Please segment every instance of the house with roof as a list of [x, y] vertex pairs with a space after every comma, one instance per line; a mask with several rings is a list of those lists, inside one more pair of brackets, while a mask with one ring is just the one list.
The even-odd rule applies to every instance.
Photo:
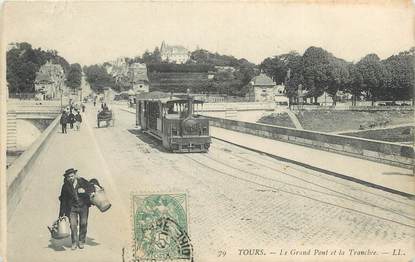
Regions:
[[37, 97], [39, 97], [42, 99], [52, 99], [56, 98], [61, 91], [63, 91], [65, 79], [64, 71], [61, 65], [57, 64], [53, 64], [53, 63], [49, 61], [43, 65], [36, 74], [35, 82], [35, 92], [37, 93]]
[[173, 46], [174, 45], [168, 45], [163, 41], [160, 48], [160, 53], [162, 61], [170, 62], [178, 64], [182, 64], [187, 62], [190, 58], [190, 52], [185, 47], [177, 45]]
[[112, 62], [110, 62], [108, 67], [106, 67], [107, 72], [112, 76], [117, 79], [118, 78], [122, 78], [122, 76], [127, 76], [128, 70], [129, 70], [129, 66], [125, 59], [126, 58], [118, 58], [118, 59]]
[[248, 97], [249, 101], [258, 102], [266, 102], [275, 101], [275, 97], [277, 92], [281, 89], [277, 89], [277, 85], [276, 84], [271, 78], [267, 76], [263, 73], [260, 73], [260, 75], [254, 77], [248, 85], [248, 92], [246, 96]]

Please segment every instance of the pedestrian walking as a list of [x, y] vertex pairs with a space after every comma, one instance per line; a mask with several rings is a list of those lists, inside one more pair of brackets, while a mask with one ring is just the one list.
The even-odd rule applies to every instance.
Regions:
[[68, 116], [69, 120], [70, 128], [73, 129], [75, 120], [75, 115], [74, 117], [73, 111], [74, 110], [70, 109], [69, 118]]
[[67, 133], [67, 128], [68, 116], [66, 112], [67, 111], [63, 111], [60, 119], [60, 123], [62, 127], [62, 133], [66, 133], [65, 134]]
[[[90, 198], [90, 194], [95, 193], [95, 186], [87, 180], [77, 175], [77, 170], [73, 168], [65, 170], [64, 177], [64, 182], [62, 186], [60, 198], [60, 206], [59, 217], [68, 216], [70, 224], [72, 245], [71, 249], [74, 250], [78, 247], [83, 250], [86, 239], [88, 221], [89, 209], [91, 205]], [[78, 226], [79, 228], [79, 235], [78, 232]]]
[[83, 102], [81, 106], [82, 108], [82, 112], [85, 112], [85, 104]]
[[78, 132], [80, 129], [80, 125], [82, 122], [82, 118], [79, 111], [76, 111], [75, 118], [75, 127]]

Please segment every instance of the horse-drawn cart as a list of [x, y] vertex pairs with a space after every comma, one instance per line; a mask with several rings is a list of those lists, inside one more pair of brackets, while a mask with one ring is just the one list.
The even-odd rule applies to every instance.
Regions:
[[99, 112], [98, 111], [97, 118], [97, 127], [100, 128], [100, 122], [106, 121], [106, 127], [111, 126], [109, 125], [114, 126], [114, 115], [112, 110], [110, 110], [106, 109], [108, 110], [103, 110]]

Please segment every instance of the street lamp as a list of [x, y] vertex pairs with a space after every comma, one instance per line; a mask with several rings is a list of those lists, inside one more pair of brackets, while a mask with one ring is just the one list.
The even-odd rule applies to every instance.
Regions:
[[304, 93], [302, 84], [299, 84], [298, 87], [298, 91], [297, 89], [298, 95], [298, 110], [301, 111], [303, 103]]
[[63, 92], [62, 85], [60, 82], [60, 94], [61, 92], [60, 99], [60, 108], [62, 112], [62, 108], [63, 100], [62, 102], [63, 98]]

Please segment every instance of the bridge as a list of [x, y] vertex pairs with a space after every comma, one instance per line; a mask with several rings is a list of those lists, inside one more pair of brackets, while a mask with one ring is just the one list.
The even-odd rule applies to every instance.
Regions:
[[[17, 100], [19, 101], [14, 101], [10, 100], [12, 101], [8, 101], [7, 110], [7, 152], [15, 152], [21, 150], [17, 145], [18, 143], [18, 122], [23, 123], [26, 121], [35, 126], [40, 132], [44, 130], [50, 123], [54, 119], [55, 119], [60, 112], [61, 106], [59, 101], [31, 101], [29, 100], [25, 101]], [[27, 125], [24, 127], [19, 128], [24, 129]]]
[[[16, 101], [10, 100], [12, 101], [8, 101], [7, 108], [8, 114], [15, 114], [17, 119], [54, 119], [60, 112], [61, 106], [60, 101], [53, 100], [51, 101], [44, 101], [20, 100]], [[67, 104], [67, 99], [65, 99], [64, 104]]]
[[[283, 246], [294, 248], [300, 245], [306, 247], [321, 247], [332, 244], [345, 249], [371, 245], [380, 252], [389, 252], [382, 255], [385, 260], [392, 258], [391, 244], [406, 251], [403, 260], [410, 260], [414, 254], [412, 247], [414, 236], [415, 220], [413, 216], [414, 188], [413, 170], [409, 167], [383, 163], [351, 153], [340, 152], [340, 147], [328, 143], [334, 138], [312, 133], [314, 138], [322, 140], [314, 145], [331, 145], [332, 150], [326, 150], [306, 143], [312, 143], [310, 134], [303, 130], [275, 130], [265, 125], [260, 129], [253, 123], [242, 123], [235, 120], [219, 120], [212, 117], [211, 133], [214, 138], [208, 154], [173, 154], [166, 152], [156, 140], [139, 132], [135, 126], [135, 114], [123, 105], [112, 105], [116, 118], [116, 127], [96, 128], [96, 108], [88, 104], [80, 131], [69, 130], [68, 134], [61, 134], [57, 117], [33, 145], [7, 169], [8, 201], [8, 260], [15, 262], [33, 260], [46, 261], [78, 261], [90, 258], [94, 261], [129, 261], [132, 237], [131, 204], [131, 192], [143, 193], [156, 192], [186, 192], [188, 196], [189, 230], [196, 261], [217, 261], [218, 251], [227, 251], [230, 257], [240, 257], [240, 261], [251, 261], [252, 257], [238, 256], [239, 249], [257, 247], [270, 254]], [[97, 178], [105, 188], [107, 194], [113, 205], [107, 213], [101, 213], [91, 206], [86, 246], [84, 250], [70, 251], [70, 239], [52, 240], [46, 228], [58, 217], [59, 205], [58, 197], [63, 180], [63, 170], [72, 167], [78, 169], [80, 176], [87, 178]], [[380, 157], [380, 153], [374, 156], [375, 145], [369, 142], [373, 158]], [[388, 150], [396, 149], [391, 145]]]

